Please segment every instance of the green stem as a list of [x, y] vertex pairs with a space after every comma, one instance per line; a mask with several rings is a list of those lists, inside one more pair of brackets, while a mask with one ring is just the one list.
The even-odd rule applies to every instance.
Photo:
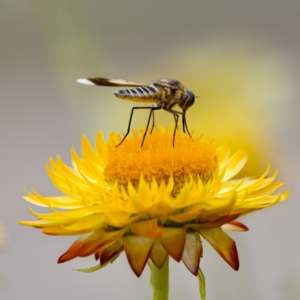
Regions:
[[199, 289], [200, 296], [202, 300], [206, 300], [206, 294], [205, 279], [204, 275], [200, 267], [199, 266], [198, 273]]
[[168, 300], [169, 282], [169, 257], [167, 257], [163, 267], [159, 269], [149, 260], [148, 264], [150, 268], [151, 272], [151, 276], [150, 280], [153, 290], [153, 300]]

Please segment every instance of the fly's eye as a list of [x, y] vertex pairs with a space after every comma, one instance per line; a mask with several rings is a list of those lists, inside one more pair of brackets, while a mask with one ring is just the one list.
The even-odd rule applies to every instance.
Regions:
[[185, 110], [189, 109], [188, 108], [194, 104], [195, 100], [195, 96], [193, 92], [191, 91], [192, 90], [186, 89], [187, 95], [186, 93], [186, 97], [184, 101], [182, 109]]

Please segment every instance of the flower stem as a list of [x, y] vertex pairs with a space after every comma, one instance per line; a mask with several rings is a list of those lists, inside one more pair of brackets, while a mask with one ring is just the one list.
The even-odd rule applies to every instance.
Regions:
[[206, 300], [206, 294], [205, 279], [204, 275], [200, 267], [199, 266], [198, 273], [199, 289], [200, 296], [202, 300]]
[[163, 267], [159, 269], [149, 260], [148, 264], [150, 268], [151, 272], [151, 275], [150, 280], [153, 290], [153, 300], [168, 300], [169, 284], [169, 257], [167, 257]]

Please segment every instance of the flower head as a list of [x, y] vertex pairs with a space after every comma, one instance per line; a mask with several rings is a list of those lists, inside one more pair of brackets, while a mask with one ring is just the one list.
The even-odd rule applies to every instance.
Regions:
[[207, 240], [226, 262], [236, 271], [239, 267], [239, 260], [235, 243], [223, 230], [244, 231], [248, 228], [235, 219], [244, 215], [271, 206], [288, 197], [288, 192], [273, 194], [283, 184], [275, 181], [276, 173], [268, 177], [269, 168], [260, 176], [238, 179], [231, 179], [239, 172], [246, 162], [248, 155], [241, 149], [231, 156], [228, 144], [217, 149], [212, 142], [204, 142], [200, 134], [193, 139], [180, 133], [176, 135], [175, 147], [172, 146], [172, 133], [158, 126], [155, 133], [148, 135], [142, 148], [140, 146], [144, 130], [139, 134], [133, 130], [133, 137], [125, 140], [120, 147], [115, 147], [120, 141], [120, 136], [112, 132], [106, 144], [100, 131], [96, 138], [96, 146], [94, 150], [85, 136], [82, 140], [82, 159], [72, 149], [72, 159], [73, 167], [66, 166], [58, 156], [55, 162], [52, 158], [47, 171], [55, 186], [63, 192], [64, 196], [42, 196], [35, 191], [26, 195], [25, 200], [37, 205], [49, 207], [51, 212], [47, 214], [31, 213], [39, 219], [35, 221], [20, 221], [21, 224], [41, 229], [43, 233], [51, 235], [81, 235], [59, 259], [59, 264], [78, 257], [95, 256], [102, 266], [114, 260], [124, 251], [131, 267], [137, 276], [141, 274], [149, 258], [160, 269], [163, 265], [168, 255], [177, 261], [183, 261], [185, 265], [193, 274], [197, 274], [201, 257], [203, 252], [201, 238]]

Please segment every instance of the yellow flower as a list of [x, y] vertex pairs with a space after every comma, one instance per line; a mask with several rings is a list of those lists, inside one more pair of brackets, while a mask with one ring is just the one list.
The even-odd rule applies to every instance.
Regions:
[[133, 130], [133, 138], [127, 138], [119, 147], [115, 147], [120, 141], [120, 136], [112, 132], [106, 144], [100, 131], [97, 136], [95, 151], [84, 136], [82, 140], [82, 159], [72, 150], [73, 168], [66, 166], [58, 156], [56, 160], [50, 160], [51, 169], [47, 166], [48, 174], [57, 188], [61, 190], [64, 196], [42, 196], [35, 191], [25, 197], [27, 201], [37, 205], [49, 207], [51, 212], [47, 214], [40, 214], [30, 210], [39, 220], [33, 221], [20, 221], [21, 224], [41, 229], [43, 233], [51, 235], [81, 235], [59, 259], [59, 264], [78, 257], [95, 256], [102, 266], [116, 259], [124, 250], [129, 263], [136, 276], [140, 276], [149, 258], [158, 268], [162, 268], [168, 255], [177, 261], [181, 261], [196, 276], [203, 250], [201, 238], [206, 239], [228, 264], [236, 271], [240, 266], [235, 242], [222, 230], [247, 231], [247, 226], [234, 220], [244, 215], [271, 206], [288, 197], [288, 192], [273, 194], [283, 184], [275, 181], [276, 173], [268, 177], [269, 168], [260, 176], [238, 179], [232, 179], [243, 167], [247, 159], [245, 152], [241, 149], [231, 156], [228, 144], [217, 149], [212, 142], [204, 142], [200, 134], [193, 139], [186, 135], [177, 132], [174, 149], [172, 145], [172, 131], [158, 127], [155, 133], [147, 135], [144, 145], [140, 147], [144, 130], [139, 134]]

